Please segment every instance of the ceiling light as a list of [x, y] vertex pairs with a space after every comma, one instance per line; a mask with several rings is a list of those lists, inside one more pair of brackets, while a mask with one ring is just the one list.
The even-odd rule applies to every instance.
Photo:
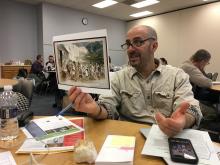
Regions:
[[91, 6], [93, 6], [99, 8], [104, 8], [115, 4], [119, 2], [112, 0], [104, 0], [104, 1], [97, 3]]
[[154, 12], [146, 11], [142, 11], [144, 12], [134, 13], [136, 14], [132, 14], [129, 16], [136, 17], [140, 17], [152, 14]]
[[131, 5], [131, 6], [136, 8], [140, 8], [152, 5], [160, 2], [161, 1], [155, 0], [146, 0], [139, 2]]

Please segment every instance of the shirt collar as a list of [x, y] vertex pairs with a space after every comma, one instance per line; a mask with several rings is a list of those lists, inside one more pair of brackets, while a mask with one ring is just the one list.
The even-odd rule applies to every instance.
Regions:
[[[134, 76], [139, 74], [135, 68], [131, 66], [128, 66], [129, 74], [130, 79], [132, 79]], [[163, 66], [160, 64], [159, 65], [153, 72], [155, 72], [152, 74], [159, 73], [159, 75], [162, 71]]]

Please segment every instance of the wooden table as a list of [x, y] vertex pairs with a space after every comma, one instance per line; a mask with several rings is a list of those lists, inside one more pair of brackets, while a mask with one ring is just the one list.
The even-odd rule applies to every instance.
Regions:
[[218, 93], [219, 99], [219, 101], [217, 107], [217, 112], [220, 113], [220, 84], [214, 84], [216, 85], [212, 85], [210, 89]]
[[219, 91], [220, 93], [220, 84], [216, 85], [212, 85], [210, 89], [217, 91]]
[[0, 65], [1, 69], [0, 68], [1, 72], [1, 77], [4, 78], [10, 79], [15, 77], [16, 76], [17, 76], [19, 69], [27, 69], [28, 74], [29, 73], [31, 69], [31, 65]]
[[0, 87], [4, 87], [6, 85], [12, 85], [12, 86], [18, 83], [18, 81], [14, 79], [0, 79]]
[[[111, 120], [107, 120], [97, 121], [89, 118], [85, 118], [85, 126], [86, 138], [92, 140], [97, 150], [97, 152], [99, 152], [102, 146], [107, 135], [113, 134], [120, 135], [124, 135], [135, 136], [136, 138], [135, 152], [134, 161], [134, 165], [165, 165], [164, 160], [163, 162], [162, 158], [149, 156], [145, 156], [141, 155], [141, 152], [145, 142], [145, 138], [140, 134], [139, 129], [145, 127], [150, 127], [146, 125], [128, 122], [119, 121]], [[49, 154], [44, 156], [41, 156], [43, 159], [37, 156], [41, 161], [39, 161], [40, 164], [49, 165], [72, 165], [76, 164], [73, 159], [73, 156], [74, 152], [65, 152], [67, 153]], [[28, 161], [30, 159], [29, 155], [25, 154], [15, 154], [15, 151], [19, 148], [19, 144], [18, 146], [10, 149], [18, 165]], [[25, 137], [23, 133], [21, 131], [19, 136], [18, 141], [23, 141]], [[7, 150], [0, 149], [0, 152], [5, 151]]]

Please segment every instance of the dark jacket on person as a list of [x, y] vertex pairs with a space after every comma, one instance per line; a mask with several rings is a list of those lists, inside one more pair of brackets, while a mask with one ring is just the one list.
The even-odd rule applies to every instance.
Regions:
[[36, 61], [32, 64], [30, 73], [36, 74], [37, 75], [43, 71], [43, 66], [40, 62]]

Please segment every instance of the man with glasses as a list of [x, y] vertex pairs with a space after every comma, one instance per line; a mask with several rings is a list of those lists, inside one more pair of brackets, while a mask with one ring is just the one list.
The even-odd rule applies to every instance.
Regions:
[[72, 87], [69, 91], [69, 99], [74, 103], [76, 111], [84, 112], [96, 119], [107, 119], [105, 118], [144, 123], [157, 123], [162, 131], [169, 136], [173, 136], [180, 132], [182, 129], [198, 125], [202, 116], [197, 102], [193, 97], [187, 73], [186, 75], [183, 70], [172, 67], [168, 67], [160, 65], [157, 68], [154, 62], [154, 53], [158, 46], [157, 35], [154, 29], [148, 26], [142, 26], [136, 26], [130, 29], [127, 34], [127, 38], [125, 44], [121, 45], [122, 48], [127, 51], [129, 62], [130, 65], [115, 73], [114, 78], [111, 82], [111, 88], [112, 94], [108, 96], [101, 95], [96, 103], [89, 94], [83, 93], [78, 87]]

